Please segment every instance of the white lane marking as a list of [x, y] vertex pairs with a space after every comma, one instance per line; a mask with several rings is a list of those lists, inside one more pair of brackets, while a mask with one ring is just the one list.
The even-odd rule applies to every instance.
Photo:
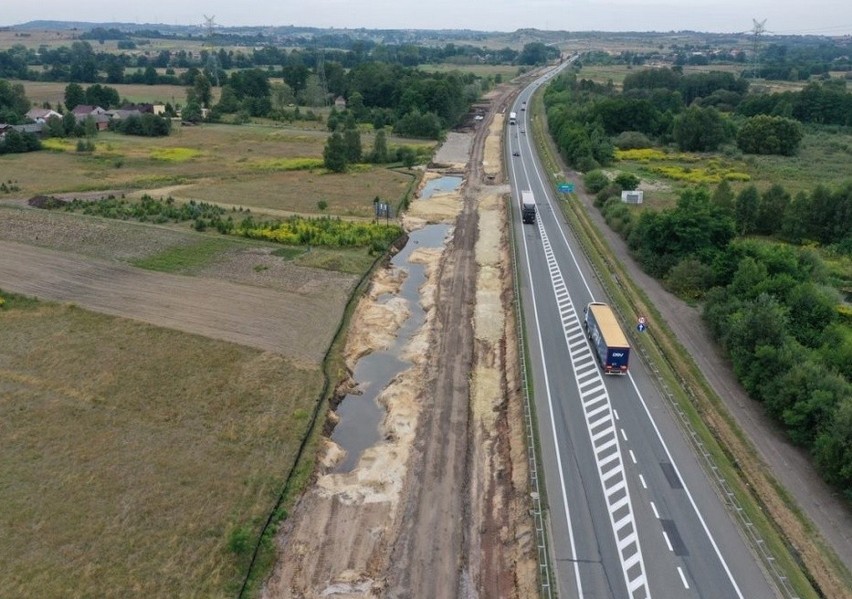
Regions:
[[624, 429], [622, 428], [621, 427], [620, 431], [624, 441], [627, 442], [628, 440], [627, 435]]
[[649, 501], [650, 505], [654, 514], [657, 519], [660, 519], [660, 517], [656, 507], [653, 501]]
[[612, 412], [616, 420], [620, 420], [617, 410], [613, 408]]
[[662, 534], [664, 538], [669, 551], [673, 552], [673, 548], [671, 544], [670, 540], [666, 532], [662, 530]]
[[666, 455], [682, 484], [685, 493], [695, 513], [723, 568], [727, 575], [729, 580], [739, 599], [745, 599], [731, 572], [719, 548], [691, 494], [685, 480], [681, 474], [674, 459], [665, 442], [635, 381], [631, 374], [628, 371], [628, 376], [648, 418]]
[[681, 567], [679, 566], [678, 565], [677, 569], [680, 576], [685, 589], [689, 589], [690, 587], [688, 583], [685, 575]]
[[639, 474], [640, 483], [641, 483], [644, 489], [646, 489], [648, 488], [645, 480], [642, 474]]
[[[540, 362], [544, 373], [544, 378], [551, 432], [554, 441], [557, 465], [559, 476], [562, 504], [567, 526], [571, 554], [569, 558], [573, 564], [574, 576], [576, 583], [577, 596], [584, 597], [583, 589], [580, 577], [579, 564], [567, 498], [567, 493], [558, 435], [556, 429], [552, 395], [551, 393], [543, 345], [534, 284], [529, 257], [529, 249], [527, 245], [526, 236], [522, 234], [526, 264], [526, 271], [532, 299], [533, 314], [538, 338], [538, 346], [541, 358]], [[520, 193], [517, 193], [519, 211], [520, 209]], [[514, 181], [514, 162], [512, 166]]]
[[[618, 545], [623, 527], [629, 526], [632, 531], [636, 530], [629, 489], [626, 483], [624, 466], [610, 400], [600, 369], [596, 368], [581, 382], [576, 375], [579, 363], [585, 364], [592, 351], [570, 296], [559, 293], [565, 286], [565, 282], [543, 224], [543, 218], [536, 219], [551, 281], [551, 286], [560, 314], [571, 314], [570, 318], [562, 316], [563, 334], [574, 372], [574, 382], [577, 387], [598, 471], [598, 476], [605, 499], [612, 532]], [[638, 535], [631, 546], [618, 554], [625, 583], [631, 596], [641, 588], [641, 596], [650, 599], [650, 592]], [[622, 475], [622, 482], [607, 488], [604, 478], [611, 476], [613, 469]], [[631, 449], [631, 457], [636, 464], [636, 459]], [[615, 462], [611, 469], [603, 467]]]
[[632, 449], [628, 451], [629, 452], [631, 459], [634, 464], [638, 464], [637, 459]]
[[[658, 438], [672, 465], [683, 483], [683, 488], [695, 513], [723, 568], [733, 588], [740, 599], [744, 598], [717, 544], [695, 502], [666, 444], [636, 383], [632, 373], [628, 371], [628, 377]], [[564, 230], [564, 224], [560, 219], [554, 218], [555, 223], [567, 250], [575, 266], [576, 270], [590, 297], [594, 296], [580, 266], [576, 256], [571, 248]], [[535, 170], [535, 174], [538, 180], [541, 189], [545, 191], [545, 197], [552, 210], [559, 210], [554, 206], [551, 196], [539, 170]], [[526, 143], [530, 151], [532, 151], [531, 142], [527, 138]]]

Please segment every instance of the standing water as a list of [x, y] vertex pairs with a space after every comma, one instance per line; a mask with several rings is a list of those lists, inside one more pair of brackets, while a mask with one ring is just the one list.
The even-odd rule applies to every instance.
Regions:
[[[336, 409], [339, 420], [332, 433], [332, 440], [346, 451], [345, 457], [336, 468], [336, 472], [350, 472], [357, 464], [363, 451], [377, 443], [380, 435], [379, 427], [384, 416], [384, 410], [377, 401], [378, 396], [395, 376], [409, 367], [410, 363], [400, 357], [405, 346], [422, 325], [425, 319], [425, 313], [420, 304], [419, 290], [426, 280], [425, 265], [410, 262], [409, 258], [416, 248], [441, 248], [451, 226], [441, 224], [428, 226], [410, 233], [406, 246], [391, 259], [392, 266], [407, 272], [398, 294], [408, 305], [410, 314], [400, 328], [394, 340], [387, 349], [375, 351], [359, 359], [352, 374], [358, 385], [359, 394], [346, 394]], [[451, 191], [457, 189], [462, 181], [462, 177], [443, 177], [427, 182], [420, 196], [425, 199], [438, 191]], [[378, 301], [388, 301], [390, 294], [380, 297]]]

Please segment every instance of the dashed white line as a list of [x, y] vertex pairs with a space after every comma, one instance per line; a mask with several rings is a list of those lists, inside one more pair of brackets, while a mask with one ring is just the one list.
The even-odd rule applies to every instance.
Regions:
[[641, 483], [643, 488], [646, 489], [648, 488], [645, 480], [642, 474], [639, 474], [640, 483]]
[[628, 440], [625, 430], [622, 427], [620, 430], [622, 437], [625, 442], [629, 441]]
[[690, 587], [688, 583], [684, 573], [681, 567], [679, 566], [678, 565], [677, 569], [680, 576], [685, 589], [689, 589]]
[[669, 550], [673, 552], [673, 548], [671, 544], [670, 540], [666, 532], [662, 530], [662, 534], [664, 538]]
[[617, 410], [613, 408], [612, 412], [614, 416], [615, 420], [619, 420], [620, 419]]
[[634, 450], [629, 450], [629, 454], [633, 463], [635, 464], [639, 463], [637, 461], [637, 459], [633, 451]]
[[656, 518], [659, 519], [660, 517], [656, 507], [653, 501], [649, 502], [652, 509]]

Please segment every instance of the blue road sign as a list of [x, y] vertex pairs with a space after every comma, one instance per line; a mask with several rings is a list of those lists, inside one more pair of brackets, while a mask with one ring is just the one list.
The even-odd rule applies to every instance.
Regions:
[[641, 323], [639, 324], [637, 324], [637, 331], [642, 332], [646, 329], [646, 325]]
[[561, 183], [557, 185], [557, 190], [562, 193], [574, 193], [574, 183]]

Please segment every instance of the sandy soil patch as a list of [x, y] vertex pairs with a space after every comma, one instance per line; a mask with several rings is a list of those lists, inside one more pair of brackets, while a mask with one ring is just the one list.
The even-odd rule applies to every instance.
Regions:
[[449, 132], [444, 142], [437, 151], [433, 158], [433, 165], [437, 168], [447, 168], [455, 170], [464, 170], [467, 164], [474, 138], [472, 133]]
[[486, 178], [498, 179], [502, 171], [502, 135], [504, 128], [504, 115], [499, 113], [494, 115], [493, 119], [489, 127], [489, 131], [485, 141], [485, 147], [483, 160], [482, 164], [483, 172]]

